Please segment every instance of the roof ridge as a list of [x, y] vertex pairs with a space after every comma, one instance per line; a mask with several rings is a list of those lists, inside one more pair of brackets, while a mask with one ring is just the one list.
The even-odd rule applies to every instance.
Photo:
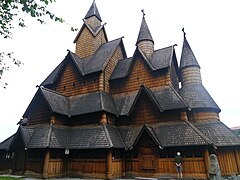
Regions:
[[190, 106], [188, 104], [184, 99], [172, 86], [173, 85], [168, 84], [170, 85], [166, 85], [169, 86], [171, 88], [176, 95], [177, 96], [181, 99], [182, 102], [183, 100], [184, 105], [189, 109], [187, 110], [191, 110]]
[[146, 56], [144, 53], [145, 52], [141, 52], [143, 51], [138, 47], [136, 48], [142, 56], [146, 63], [147, 63], [151, 70], [155, 71], [156, 70], [153, 65], [152, 65], [150, 61]]
[[217, 148], [217, 146], [207, 137], [199, 130], [198, 129], [197, 127], [196, 127], [191, 123], [187, 120], [183, 121], [185, 122], [199, 135], [208, 143], [212, 145], [216, 150]]
[[[153, 132], [155, 137], [154, 138], [158, 141], [159, 145], [159, 148], [162, 149], [164, 148], [161, 144], [160, 140], [159, 140], [153, 127], [147, 125], [147, 124], [143, 124], [148, 128], [151, 128]], [[151, 132], [150, 131], [150, 133], [151, 133]]]
[[49, 147], [50, 145], [51, 138], [52, 132], [52, 127], [53, 129], [52, 125], [53, 126], [52, 122], [49, 126], [49, 130], [47, 138], [47, 143], [46, 147]]
[[109, 134], [108, 130], [106, 126], [106, 124], [104, 124], [102, 125], [105, 133], [110, 146], [111, 149], [113, 146], [113, 144]]

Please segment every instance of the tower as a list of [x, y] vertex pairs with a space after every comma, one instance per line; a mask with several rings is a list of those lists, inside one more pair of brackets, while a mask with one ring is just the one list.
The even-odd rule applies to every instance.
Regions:
[[93, 55], [100, 46], [102, 44], [108, 42], [107, 37], [104, 26], [105, 26], [105, 22], [104, 24], [102, 24], [102, 20], [99, 12], [96, 5], [95, 1], [94, 1], [91, 6], [83, 20], [84, 23], [81, 28], [74, 41], [76, 45], [75, 52], [80, 58], [84, 58]]
[[154, 51], [154, 42], [151, 34], [145, 19], [145, 15], [144, 10], [142, 10], [143, 14], [142, 22], [140, 28], [140, 29], [137, 40], [136, 45], [145, 55], [148, 59], [151, 59], [152, 56]]

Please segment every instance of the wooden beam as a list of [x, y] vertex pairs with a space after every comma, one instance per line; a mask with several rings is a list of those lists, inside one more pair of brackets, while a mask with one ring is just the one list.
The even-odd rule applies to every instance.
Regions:
[[46, 149], [45, 158], [44, 159], [43, 174], [43, 178], [48, 178], [48, 167], [50, 156], [50, 150], [48, 149]]
[[209, 173], [210, 158], [208, 149], [207, 146], [204, 150], [203, 157], [204, 157], [204, 161], [206, 172], [207, 178], [209, 179], [210, 178]]
[[107, 160], [106, 165], [107, 166], [106, 171], [106, 178], [107, 180], [111, 180], [112, 178], [112, 149], [109, 149], [107, 156]]

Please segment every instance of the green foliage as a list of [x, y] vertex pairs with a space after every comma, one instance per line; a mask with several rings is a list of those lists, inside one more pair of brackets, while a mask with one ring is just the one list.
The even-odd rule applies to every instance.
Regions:
[[[55, 0], [0, 0], [0, 37], [9, 38], [13, 36], [11, 31], [14, 27], [15, 22], [17, 22], [17, 26], [22, 27], [26, 27], [25, 21], [24, 18], [24, 13], [32, 17], [39, 22], [39, 23], [44, 24], [45, 22], [44, 18], [48, 18], [54, 21], [62, 23], [64, 22], [63, 18], [57, 16], [53, 13], [47, 9], [49, 4], [55, 2]], [[4, 72], [9, 70], [9, 66], [8, 64], [12, 61], [15, 65], [19, 66], [22, 64], [21, 61], [19, 61], [12, 57], [13, 53], [10, 53], [0, 52], [0, 83], [5, 89], [7, 85], [8, 84], [1, 81], [1, 77], [3, 76]], [[71, 26], [71, 31], [77, 31], [77, 29], [72, 27]], [[7, 64], [5, 60], [9, 60]], [[11, 61], [9, 61], [10, 58]], [[25, 12], [23, 13], [20, 12]]]
[[0, 3], [0, 35], [4, 37], [4, 38], [8, 38], [12, 37], [11, 29], [14, 28], [13, 24], [13, 20], [15, 20], [18, 22], [18, 26], [22, 27], [26, 27], [25, 22], [23, 17], [19, 16], [21, 11], [29, 15], [34, 18], [39, 22], [42, 24], [45, 23], [44, 18], [44, 17], [48, 17], [52, 20], [57, 21], [63, 23], [64, 21], [62, 18], [57, 16], [53, 13], [48, 10], [47, 7], [49, 4], [55, 2], [55, 0], [1, 0]]
[[7, 71], [9, 71], [10, 67], [10, 63], [15, 65], [19, 67], [21, 64], [22, 66], [22, 62], [18, 60], [13, 57], [13, 52], [8, 53], [2, 52], [0, 52], [0, 78], [1, 85], [3, 88], [7, 88], [6, 87], [8, 84], [6, 82], [2, 82], [2, 80], [1, 82], [3, 74]]

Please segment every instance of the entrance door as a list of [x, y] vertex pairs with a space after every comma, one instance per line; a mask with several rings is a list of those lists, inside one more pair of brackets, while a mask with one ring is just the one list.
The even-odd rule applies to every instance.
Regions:
[[143, 170], [148, 170], [155, 171], [155, 156], [153, 155], [143, 155]]
[[15, 159], [14, 172], [19, 172], [23, 173], [24, 170], [25, 156], [26, 153], [24, 149], [18, 149], [15, 154]]

